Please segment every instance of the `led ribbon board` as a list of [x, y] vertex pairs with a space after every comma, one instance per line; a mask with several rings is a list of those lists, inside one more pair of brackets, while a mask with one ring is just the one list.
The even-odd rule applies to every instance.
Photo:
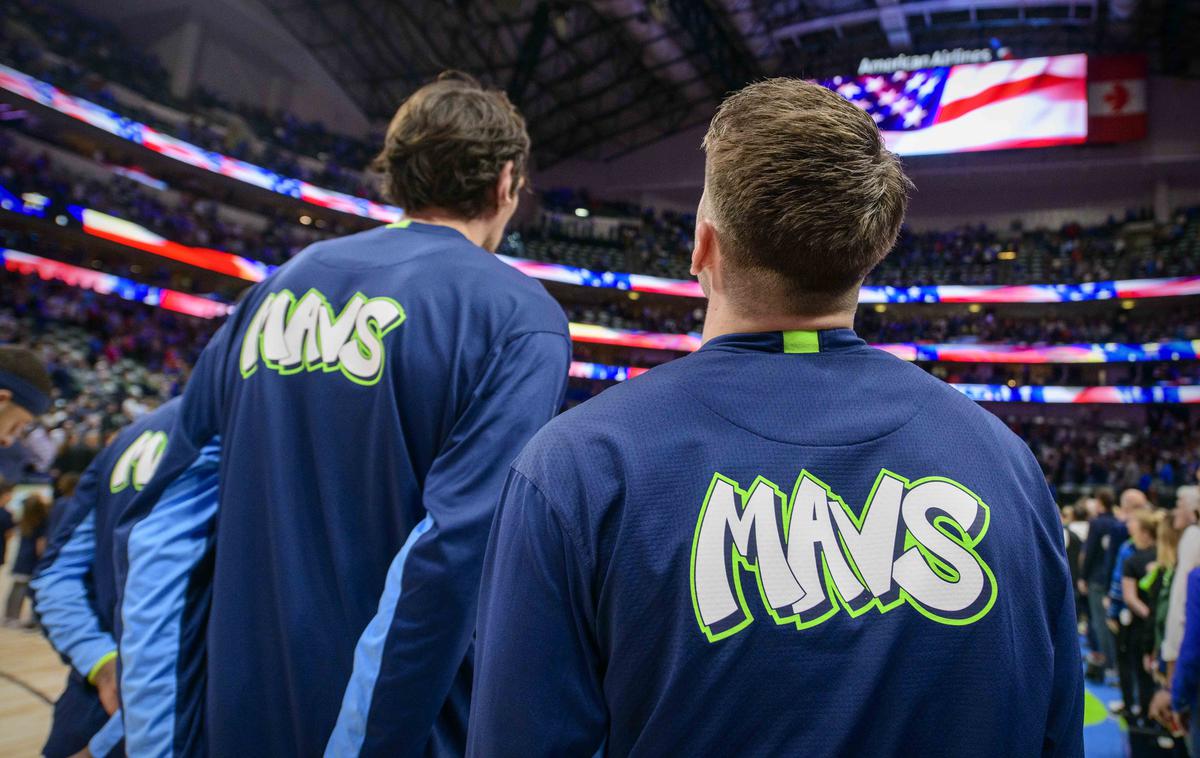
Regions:
[[165, 288], [139, 283], [126, 278], [48, 259], [8, 248], [0, 248], [0, 262], [6, 270], [25, 275], [35, 275], [44, 280], [62, 282], [70, 286], [120, 298], [200, 318], [211, 319], [223, 317], [232, 311], [232, 306], [225, 303]]
[[[875, 344], [874, 347], [907, 361], [977, 363], [1040, 364], [1061, 363], [1109, 363], [1196, 360], [1200, 355], [1200, 340], [1180, 340], [1139, 344], [1117, 343], [1088, 343], [1040, 346], [1022, 346], [1003, 344], [937, 344], [903, 343]], [[669, 334], [614, 328], [573, 322], [569, 325], [572, 339], [579, 342], [692, 353], [703, 343], [699, 334]]]
[[[907, 287], [865, 286], [860, 290], [859, 303], [865, 304], [949, 303], [1058, 303], [1196, 295], [1200, 295], [1200, 276], [1090, 282], [1071, 284], [992, 285], [936, 285]], [[565, 284], [698, 298], [704, 297], [699, 284], [691, 280], [678, 280], [619, 272], [600, 272], [570, 266], [499, 255], [500, 259], [533, 278]]]
[[155, 152], [195, 167], [327, 209], [386, 222], [396, 221], [402, 214], [401, 209], [314, 185], [302, 180], [286, 177], [259, 166], [196, 146], [183, 140], [162, 133], [143, 123], [127, 118], [99, 105], [67, 93], [50, 84], [0, 64], [0, 88]]
[[[1004, 385], [949, 383], [954, 388], [971, 399], [980, 402], [1015, 402], [1057, 404], [1073, 403], [1126, 404], [1185, 404], [1200, 403], [1200, 385], [1140, 387], [1136, 386], [1106, 386], [1084, 387], [1052, 386], [1025, 386], [1011, 387]], [[570, 376], [581, 379], [611, 381], [623, 381], [640, 375], [651, 369], [574, 361], [570, 365]]]
[[[1108, 281], [1053, 285], [940, 285], [905, 287], [864, 286], [860, 291], [860, 304], [956, 303], [1058, 303], [1200, 295], [1200, 276]], [[91, 209], [70, 205], [70, 211], [82, 224], [87, 233], [205, 269], [257, 283], [277, 267], [221, 251], [187, 246], [167, 240], [139, 224]], [[565, 284], [686, 297], [704, 298], [698, 282], [619, 272], [596, 272], [588, 269], [497, 254], [500, 260], [533, 278]], [[0, 209], [43, 218], [48, 198], [28, 193], [20, 198], [0, 186]]]

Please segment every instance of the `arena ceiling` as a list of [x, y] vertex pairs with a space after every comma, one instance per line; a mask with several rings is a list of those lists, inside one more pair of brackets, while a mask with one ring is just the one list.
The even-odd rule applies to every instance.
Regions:
[[1200, 33], [1200, 4], [1183, 0], [647, 0], [416, 0], [261, 0], [274, 15], [327, 69], [370, 118], [385, 122], [408, 93], [446, 68], [462, 69], [508, 91], [527, 116], [538, 160], [544, 167], [571, 155], [610, 159], [708, 119], [723, 94], [757, 78], [776, 74], [808, 76], [854, 72], [860, 59], [951, 48], [1008, 47], [1017, 56], [1075, 52], [1150, 51], [1154, 68], [1176, 74], [1198, 74], [1194, 41]]

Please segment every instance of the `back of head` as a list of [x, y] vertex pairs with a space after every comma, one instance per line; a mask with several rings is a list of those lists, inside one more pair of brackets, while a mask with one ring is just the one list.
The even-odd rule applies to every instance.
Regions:
[[854, 305], [861, 280], [883, 259], [894, 244], [904, 216], [911, 186], [896, 156], [887, 150], [878, 128], [869, 115], [829, 89], [798, 79], [774, 78], [749, 85], [723, 102], [702, 142], [707, 155], [703, 213], [715, 226], [723, 256], [727, 258], [733, 296], [747, 306], [769, 293], [770, 307], [783, 314], [809, 315]]
[[1128, 521], [1131, 527], [1135, 526], [1143, 532], [1152, 543], [1156, 539], [1158, 532], [1158, 528], [1160, 521], [1160, 515], [1154, 511], [1148, 508], [1135, 509], [1129, 516]]
[[53, 385], [44, 365], [34, 352], [26, 348], [11, 346], [0, 346], [0, 392], [6, 393], [4, 399], [13, 401], [33, 415], [39, 415], [47, 409]]
[[385, 197], [412, 215], [434, 210], [457, 219], [469, 220], [488, 215], [496, 206], [495, 187], [506, 162], [513, 161], [512, 193], [518, 192], [527, 171], [530, 142], [523, 118], [502, 91], [484, 89], [477, 80], [463, 73], [450, 71], [414, 92], [399, 108], [387, 130], [384, 147], [371, 166], [383, 175]]
[[1100, 487], [1095, 490], [1094, 496], [1099, 508], [1099, 512], [1104, 513], [1111, 513], [1116, 503], [1115, 492], [1111, 487]]
[[24, 500], [20, 525], [21, 535], [27, 537], [32, 536], [47, 520], [49, 513], [49, 508], [45, 500], [41, 496], [31, 495]]
[[1145, 494], [1140, 490], [1134, 488], [1130, 488], [1123, 491], [1120, 496], [1120, 507], [1123, 513], [1128, 517], [1137, 512], [1148, 507], [1149, 502]]

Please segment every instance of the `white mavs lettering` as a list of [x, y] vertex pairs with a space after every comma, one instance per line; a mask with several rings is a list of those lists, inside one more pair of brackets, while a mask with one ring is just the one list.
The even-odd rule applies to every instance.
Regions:
[[132, 485], [134, 489], [139, 491], [150, 481], [162, 458], [167, 444], [167, 436], [164, 432], [147, 430], [137, 437], [119, 456], [110, 474], [110, 492], [117, 493]]
[[961, 484], [939, 476], [910, 481], [885, 469], [881, 471], [860, 515], [856, 515], [829, 487], [807, 471], [802, 471], [789, 498], [766, 478], [759, 477], [746, 489], [720, 473], [714, 474], [698, 517], [691, 554], [691, 592], [697, 623], [711, 642], [738, 633], [754, 620], [742, 582], [753, 573], [763, 605], [776, 624], [793, 624], [799, 630], [823, 623], [844, 608], [854, 618], [875, 607], [881, 614], [906, 603], [931, 620], [950, 625], [972, 624], [988, 613], [997, 598], [996, 578], [975, 549], [986, 533], [990, 518], [988, 506]]
[[251, 319], [244, 335], [240, 356], [240, 369], [243, 377], [252, 376], [261, 360], [268, 368], [284, 375], [321, 369], [326, 372], [340, 371], [348, 379], [362, 385], [374, 385], [382, 374], [385, 359], [384, 336], [405, 321], [405, 311], [395, 300], [385, 297], [369, 297], [357, 292], [337, 314], [321, 291], [310, 289], [298, 300], [291, 291], [285, 289], [267, 295]]

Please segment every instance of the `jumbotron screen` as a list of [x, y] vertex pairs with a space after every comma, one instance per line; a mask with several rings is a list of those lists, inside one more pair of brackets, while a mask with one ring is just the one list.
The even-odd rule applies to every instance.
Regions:
[[1066, 55], [958, 65], [818, 80], [867, 112], [878, 124], [890, 149], [900, 155], [922, 155], [1050, 146], [1080, 143], [1087, 139], [1088, 109], [1087, 84], [1087, 56], [1083, 54]]

